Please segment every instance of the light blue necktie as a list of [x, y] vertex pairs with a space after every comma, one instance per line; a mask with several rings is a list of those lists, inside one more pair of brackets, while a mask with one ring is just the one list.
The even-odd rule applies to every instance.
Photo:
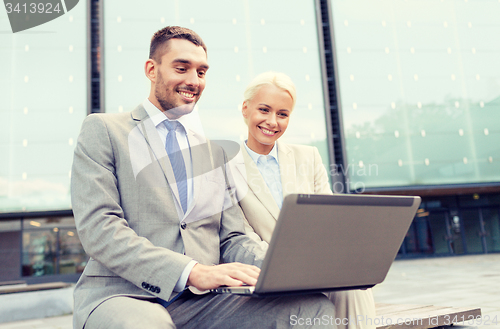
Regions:
[[164, 123], [168, 131], [166, 142], [166, 150], [169, 157], [176, 181], [180, 200], [182, 208], [185, 214], [187, 210], [187, 184], [186, 169], [185, 164], [176, 135], [175, 130], [184, 128], [176, 121], [171, 121], [165, 120]]

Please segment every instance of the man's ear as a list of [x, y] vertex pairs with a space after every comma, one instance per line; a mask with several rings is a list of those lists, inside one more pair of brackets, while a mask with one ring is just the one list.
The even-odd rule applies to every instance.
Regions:
[[145, 64], [145, 74], [146, 76], [151, 82], [156, 83], [156, 62], [152, 59], [148, 59]]

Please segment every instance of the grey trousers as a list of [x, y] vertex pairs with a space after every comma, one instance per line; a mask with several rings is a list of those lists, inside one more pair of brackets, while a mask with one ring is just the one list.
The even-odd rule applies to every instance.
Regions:
[[85, 326], [86, 329], [94, 329], [98, 328], [107, 329], [138, 329], [195, 328], [199, 329], [222, 328], [254, 329], [277, 328], [336, 328], [334, 306], [325, 295], [321, 294], [268, 298], [256, 298], [241, 296], [221, 294], [215, 294], [195, 295], [187, 290], [182, 296], [166, 308], [153, 302], [126, 297], [114, 297], [99, 305], [89, 317]]

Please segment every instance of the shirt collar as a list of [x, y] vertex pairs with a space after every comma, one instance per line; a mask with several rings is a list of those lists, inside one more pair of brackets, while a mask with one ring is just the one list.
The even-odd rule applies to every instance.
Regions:
[[[155, 126], [156, 127], [165, 121], [165, 120], [174, 121], [167, 118], [167, 116], [153, 104], [151, 102], [147, 97], [143, 102], [143, 106], [152, 121]], [[188, 120], [186, 120], [186, 115], [183, 116], [176, 120], [177, 121], [183, 126], [186, 131], [190, 128], [188, 122]]]
[[[262, 155], [257, 153], [250, 149], [247, 145], [247, 140], [245, 140], [244, 145], [249, 155], [256, 164], [260, 156], [262, 156]], [[273, 157], [276, 161], [279, 164], [278, 157], [277, 143], [275, 143], [272, 149], [268, 155]]]

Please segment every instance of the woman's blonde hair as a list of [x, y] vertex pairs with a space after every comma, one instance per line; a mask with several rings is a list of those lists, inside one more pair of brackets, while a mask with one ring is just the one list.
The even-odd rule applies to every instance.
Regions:
[[[291, 111], [293, 111], [296, 101], [296, 91], [295, 86], [290, 77], [283, 73], [271, 71], [262, 73], [257, 76], [249, 83], [244, 92], [244, 103], [249, 101], [256, 95], [260, 88], [266, 85], [273, 85], [289, 93], [292, 99], [292, 106]], [[244, 118], [246, 124], [248, 119]]]

